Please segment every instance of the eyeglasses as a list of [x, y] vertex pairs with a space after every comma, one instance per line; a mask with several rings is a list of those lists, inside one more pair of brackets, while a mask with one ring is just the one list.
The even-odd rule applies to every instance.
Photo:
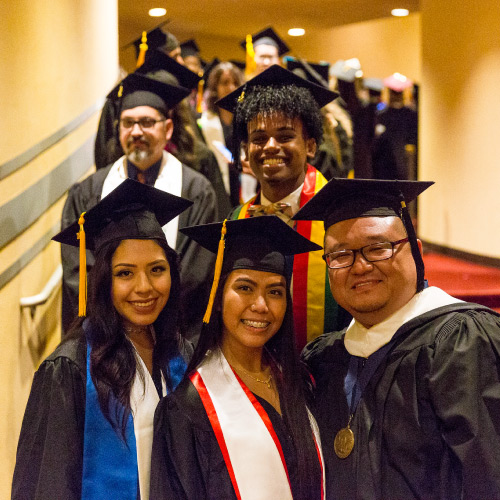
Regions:
[[156, 123], [166, 121], [166, 119], [161, 119], [157, 120], [148, 117], [144, 117], [137, 120], [130, 118], [125, 118], [120, 120], [121, 127], [125, 129], [129, 129], [133, 128], [137, 123], [141, 129], [148, 129], [154, 127]]
[[404, 243], [409, 241], [407, 237], [403, 239], [391, 242], [381, 242], [368, 245], [358, 249], [347, 249], [325, 254], [322, 256], [329, 269], [337, 269], [349, 267], [353, 265], [358, 251], [363, 256], [366, 261], [371, 262], [375, 262], [390, 259], [394, 253], [394, 247], [399, 244]]

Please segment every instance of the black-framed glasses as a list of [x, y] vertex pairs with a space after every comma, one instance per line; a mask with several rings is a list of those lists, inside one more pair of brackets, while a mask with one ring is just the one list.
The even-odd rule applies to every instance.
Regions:
[[322, 256], [329, 269], [337, 269], [349, 267], [353, 265], [358, 251], [362, 255], [365, 260], [369, 262], [375, 262], [390, 259], [394, 253], [394, 247], [399, 244], [404, 243], [409, 241], [408, 237], [406, 238], [391, 242], [383, 242], [375, 243], [356, 249], [348, 249], [327, 253]]
[[124, 118], [120, 120], [121, 127], [125, 129], [129, 129], [133, 128], [135, 124], [138, 124], [141, 129], [148, 129], [154, 127], [156, 123], [166, 121], [166, 118], [157, 120], [152, 118], [144, 117], [137, 120], [130, 118]]

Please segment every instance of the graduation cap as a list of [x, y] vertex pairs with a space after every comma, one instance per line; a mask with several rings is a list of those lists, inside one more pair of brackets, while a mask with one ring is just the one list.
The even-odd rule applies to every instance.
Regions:
[[199, 57], [200, 49], [198, 45], [194, 39], [190, 39], [180, 44], [181, 52], [182, 57], [191, 56], [195, 56]]
[[145, 62], [134, 72], [139, 74], [144, 75], [162, 70], [164, 70], [174, 75], [181, 86], [187, 89], [192, 89], [196, 88], [201, 77], [199, 76], [163, 52], [155, 49], [156, 50], [147, 50], [145, 57]]
[[413, 82], [404, 75], [398, 73], [394, 73], [388, 77], [383, 80], [383, 83], [386, 87], [395, 92], [403, 92], [404, 90], [413, 86]]
[[383, 80], [379, 78], [364, 78], [363, 81], [363, 86], [367, 89], [373, 92], [377, 92], [379, 93], [383, 91], [384, 85]]
[[329, 72], [330, 63], [312, 63], [299, 58], [295, 58], [288, 56], [285, 59], [288, 70], [294, 72], [301, 70], [305, 75], [306, 79], [314, 83], [328, 88]]
[[207, 82], [210, 74], [213, 69], [221, 62], [216, 56], [211, 62], [206, 65], [204, 69], [203, 79], [206, 83]]
[[179, 230], [208, 250], [217, 254], [214, 277], [209, 303], [204, 319], [204, 324], [209, 322], [214, 299], [222, 272], [227, 273], [237, 269], [249, 269], [286, 275], [286, 265], [285, 256], [319, 250], [322, 248], [301, 235], [275, 215], [226, 221], [222, 222], [183, 228]]
[[[278, 55], [282, 56], [290, 51], [290, 49], [282, 39], [271, 26], [257, 33], [252, 35], [253, 48], [260, 45], [272, 45], [278, 49]], [[240, 46], [244, 49], [246, 49], [246, 39], [240, 42]]]
[[320, 108], [328, 103], [338, 97], [338, 94], [320, 85], [318, 85], [302, 78], [278, 65], [273, 65], [255, 77], [248, 81], [242, 86], [215, 103], [220, 107], [234, 113], [237, 105], [251, 93], [253, 88], [257, 86], [277, 86], [294, 85], [309, 90], [312, 96], [315, 100]]
[[294, 215], [293, 220], [324, 220], [325, 230], [332, 225], [345, 220], [362, 217], [378, 217], [397, 216], [402, 220], [408, 236], [417, 270], [417, 291], [421, 291], [424, 286], [424, 265], [417, 242], [415, 231], [406, 205], [433, 184], [434, 182], [368, 179], [355, 179], [333, 178], [307, 203]]
[[55, 241], [80, 248], [80, 264], [79, 315], [84, 317], [86, 305], [86, 249], [96, 251], [112, 241], [131, 239], [157, 239], [166, 240], [162, 227], [192, 205], [191, 201], [168, 193], [130, 179], [126, 180], [87, 212], [82, 213], [79, 219], [51, 239]]
[[[157, 49], [169, 53], [171, 52], [179, 46], [179, 42], [175, 36], [167, 31], [160, 29], [171, 20], [168, 19], [146, 33], [146, 42], [149, 50]], [[140, 53], [140, 46], [142, 42], [142, 33], [141, 36], [131, 42], [123, 47], [124, 49], [134, 45], [136, 53], [136, 58], [138, 58]]]
[[231, 59], [229, 62], [238, 68], [242, 71], [244, 71], [246, 66], [246, 63], [243, 61]]
[[337, 61], [330, 69], [330, 75], [335, 76], [339, 80], [352, 83], [355, 79], [357, 77], [362, 75], [361, 67], [358, 59], [353, 58], [346, 61], [342, 60]]
[[124, 79], [109, 93], [107, 97], [115, 102], [120, 109], [120, 113], [124, 110], [133, 108], [139, 106], [149, 106], [156, 109], [165, 115], [183, 99], [190, 94], [190, 90], [179, 86], [173, 85], [150, 78], [133, 72]]

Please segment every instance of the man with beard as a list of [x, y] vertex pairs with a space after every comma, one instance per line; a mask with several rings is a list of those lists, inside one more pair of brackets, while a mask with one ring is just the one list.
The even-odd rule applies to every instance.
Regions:
[[[187, 167], [164, 149], [173, 132], [173, 124], [169, 111], [189, 93], [188, 89], [161, 82], [136, 74], [127, 76], [108, 96], [117, 102], [119, 110], [119, 140], [125, 154], [113, 164], [98, 171], [70, 189], [63, 211], [61, 225], [63, 229], [95, 205], [127, 178], [150, 185], [167, 192], [189, 199], [194, 202], [191, 207], [164, 227], [168, 242], [180, 255], [181, 267], [182, 303], [190, 313], [186, 317], [186, 333], [191, 337], [196, 337], [197, 331], [195, 325], [200, 325], [204, 305], [208, 297], [209, 275], [213, 265], [213, 255], [177, 231], [182, 227], [217, 221], [216, 197], [210, 182], [202, 175]], [[63, 327], [66, 331], [76, 315], [78, 303], [78, 275], [79, 259], [78, 250], [64, 244], [62, 248], [63, 280]], [[93, 256], [87, 254], [87, 267], [94, 265]]]

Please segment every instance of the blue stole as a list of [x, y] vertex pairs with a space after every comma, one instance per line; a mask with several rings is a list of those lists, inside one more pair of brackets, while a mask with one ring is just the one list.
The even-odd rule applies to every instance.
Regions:
[[[139, 496], [139, 487], [136, 444], [132, 414], [128, 415], [125, 432], [126, 444], [119, 432], [115, 431], [109, 422], [102, 413], [99, 404], [96, 390], [90, 374], [90, 346], [87, 344], [87, 372], [85, 414], [83, 464], [82, 481], [82, 500], [101, 500], [105, 498], [118, 498], [122, 500], [136, 500]], [[183, 376], [187, 366], [182, 356], [178, 355], [170, 361], [169, 368], [173, 387], [177, 386]], [[124, 409], [112, 395], [110, 401], [110, 416], [122, 416]]]

